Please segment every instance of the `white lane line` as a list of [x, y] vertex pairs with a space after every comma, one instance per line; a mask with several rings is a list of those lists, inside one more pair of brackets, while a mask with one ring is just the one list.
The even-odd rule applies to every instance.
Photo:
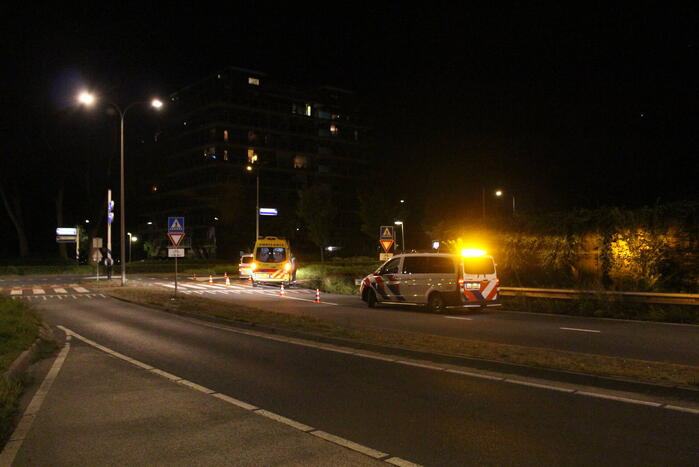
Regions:
[[446, 316], [444, 317], [448, 319], [465, 320], [471, 320], [473, 319], [468, 317], [452, 316]]
[[250, 411], [259, 409], [258, 407], [244, 402], [221, 393], [213, 393], [212, 396], [234, 405], [235, 405], [246, 410], [250, 410]]
[[[397, 457], [392, 457], [388, 454], [314, 428], [299, 422], [269, 411], [261, 409], [223, 394], [217, 393], [212, 390], [153, 367], [96, 343], [82, 336], [63, 326], [57, 326], [67, 334], [67, 339], [75, 337], [92, 346], [107, 353], [136, 365], [148, 371], [159, 375], [173, 381], [222, 400], [264, 417], [286, 425], [301, 431], [376, 459], [385, 460], [394, 465], [415, 466], [419, 464], [414, 464]], [[7, 464], [2, 463], [2, 458], [0, 455], [0, 466], [10, 465], [19, 448], [17, 446]], [[6, 448], [13, 441], [12, 437]], [[28, 433], [29, 427], [25, 429]], [[67, 342], [66, 347], [70, 346]]]
[[10, 294], [11, 296], [18, 295], [22, 295], [23, 291], [20, 289], [12, 289]]
[[404, 360], [396, 360], [396, 362], [394, 363], [416, 367], [424, 368], [433, 370], [442, 371], [446, 369], [437, 365], [422, 363]]
[[350, 449], [376, 459], [381, 459], [389, 456], [389, 454], [370, 448], [320, 430], [310, 432], [310, 434]]
[[73, 287], [73, 289], [79, 293], [87, 293], [90, 292], [86, 289], [82, 287]]
[[55, 288], [53, 289], [56, 293], [61, 294], [67, 294], [67, 291], [63, 288]]
[[206, 393], [207, 394], [212, 394], [216, 392], [206, 387], [205, 387], [184, 379], [181, 379], [177, 381], [178, 383], [189, 387], [200, 392]]
[[576, 328], [560, 327], [561, 330], [574, 331], [580, 332], [595, 333], [601, 333], [601, 331], [597, 330], [586, 329]]
[[685, 407], [681, 407], [672, 405], [665, 405], [664, 408], [668, 409], [673, 410], [690, 413], [699, 415], [699, 409], [694, 409]]
[[475, 372], [462, 370], [452, 369], [448, 369], [444, 370], [448, 373], [452, 373], [457, 374], [473, 377], [481, 379], [485, 379], [497, 381], [505, 381], [505, 378], [503, 377], [494, 376], [482, 373]]
[[395, 465], [401, 467], [420, 467], [419, 464], [416, 464], [398, 457], [390, 457], [392, 458], [385, 459], [385, 462], [389, 464]]
[[576, 390], [567, 388], [561, 387], [545, 384], [536, 383], [527, 381], [517, 380], [508, 378], [503, 380], [503, 381], [514, 384], [544, 389], [562, 392], [572, 393]]
[[654, 407], [660, 407], [664, 404], [659, 403], [640, 400], [606, 394], [596, 393], [584, 391], [576, 391], [575, 394], [591, 397], [616, 401], [630, 403], [640, 405], [644, 405]]
[[33, 290], [33, 294], [36, 295], [41, 295], [45, 294], [45, 291], [43, 289], [39, 288], [34, 288]]
[[174, 289], [175, 287], [174, 285], [170, 284], [160, 283], [155, 284], [157, 285]]
[[[315, 303], [315, 301], [313, 300], [296, 297], [285, 296], [284, 298], [296, 300], [305, 301], [313, 303]], [[338, 306], [338, 304], [329, 302], [321, 301], [320, 305], [321, 304], [326, 304], [331, 305]]]
[[66, 342], [47, 375], [25, 411], [18, 425], [0, 454], [0, 466], [11, 466], [23, 442], [31, 428], [35, 418], [43, 403], [67, 356], [70, 349], [70, 343]]
[[310, 426], [300, 423], [272, 412], [267, 411], [262, 409], [258, 409], [253, 412], [256, 414], [276, 421], [292, 427], [304, 432], [308, 432], [314, 430], [314, 428]]

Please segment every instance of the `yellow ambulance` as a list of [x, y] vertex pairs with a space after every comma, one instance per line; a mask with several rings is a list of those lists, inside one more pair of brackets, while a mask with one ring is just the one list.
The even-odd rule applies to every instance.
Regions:
[[267, 236], [258, 239], [255, 244], [254, 251], [254, 261], [252, 264], [252, 285], [255, 286], [259, 283], [283, 283], [287, 285], [293, 283], [295, 268], [294, 259], [291, 253], [289, 243], [285, 238], [271, 236]]

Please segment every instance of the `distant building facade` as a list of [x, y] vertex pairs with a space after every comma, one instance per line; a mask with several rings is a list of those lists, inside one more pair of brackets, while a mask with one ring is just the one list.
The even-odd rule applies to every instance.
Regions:
[[359, 227], [356, 191], [359, 182], [368, 171], [367, 128], [361, 122], [359, 105], [353, 92], [331, 87], [301, 89], [274, 83], [265, 73], [230, 67], [172, 93], [163, 116], [162, 128], [140, 162], [140, 167], [148, 176], [140, 189], [144, 195], [139, 226], [153, 238], [147, 247], [151, 256], [164, 256], [166, 245], [162, 231], [166, 216], [185, 216], [187, 233], [185, 244], [192, 247], [189, 254], [202, 257], [228, 257], [253, 244], [255, 235], [255, 211], [258, 177], [260, 208], [277, 208], [278, 217], [260, 217], [260, 235], [279, 235], [305, 241], [303, 225], [296, 217], [297, 191], [308, 184], [322, 183], [332, 187], [334, 203], [338, 208], [337, 225], [338, 237], [350, 237]]

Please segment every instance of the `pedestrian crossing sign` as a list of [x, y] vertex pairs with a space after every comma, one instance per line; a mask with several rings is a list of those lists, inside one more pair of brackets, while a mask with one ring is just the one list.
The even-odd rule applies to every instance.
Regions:
[[184, 217], [168, 217], [168, 233], [184, 233]]
[[392, 240], [394, 237], [394, 227], [392, 226], [381, 226], [380, 229], [380, 240]]

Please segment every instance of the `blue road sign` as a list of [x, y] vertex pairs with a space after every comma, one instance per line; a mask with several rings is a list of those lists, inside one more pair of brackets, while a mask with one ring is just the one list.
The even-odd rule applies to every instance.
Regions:
[[185, 229], [185, 224], [184, 217], [168, 217], [168, 233], [184, 233]]

